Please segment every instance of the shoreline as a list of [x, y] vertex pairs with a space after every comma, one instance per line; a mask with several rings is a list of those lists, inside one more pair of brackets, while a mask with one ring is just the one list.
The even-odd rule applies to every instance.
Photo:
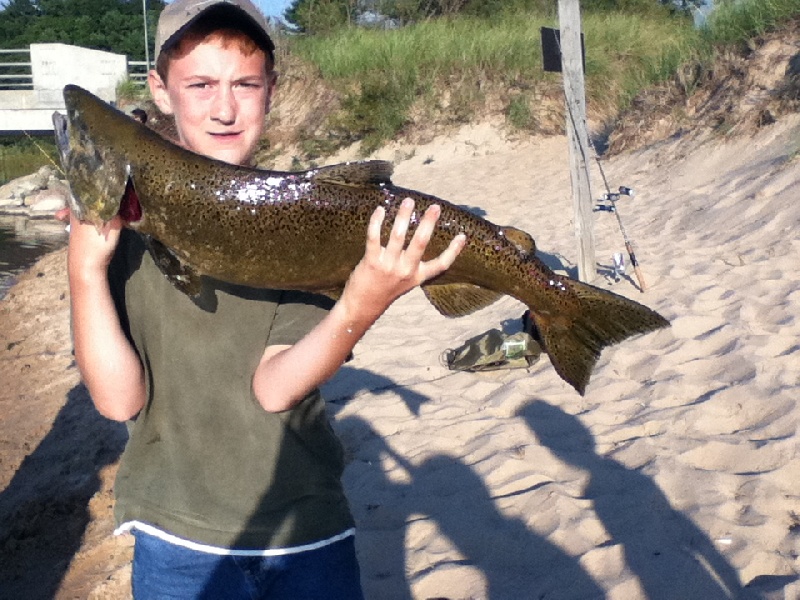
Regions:
[[39, 217], [32, 219], [26, 216], [10, 215], [0, 212], [0, 300], [4, 297], [20, 277], [40, 259], [47, 254], [66, 246], [68, 239], [64, 223], [52, 218]]

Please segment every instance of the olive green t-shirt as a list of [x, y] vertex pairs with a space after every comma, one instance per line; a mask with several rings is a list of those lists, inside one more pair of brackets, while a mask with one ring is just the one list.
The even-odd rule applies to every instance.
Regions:
[[117, 522], [142, 521], [185, 539], [225, 548], [258, 549], [291, 547], [324, 540], [351, 528], [353, 523], [340, 480], [343, 469], [343, 450], [329, 424], [321, 396], [316, 389], [293, 410], [275, 414], [264, 412], [251, 391], [252, 375], [267, 345], [294, 344], [322, 319], [331, 305], [328, 299], [310, 294], [246, 288], [205, 279], [199, 299], [194, 300], [177, 290], [157, 268], [139, 235], [126, 229], [108, 273], [121, 321], [143, 362], [148, 393], [146, 404], [130, 428], [130, 438], [122, 458], [115, 485]]

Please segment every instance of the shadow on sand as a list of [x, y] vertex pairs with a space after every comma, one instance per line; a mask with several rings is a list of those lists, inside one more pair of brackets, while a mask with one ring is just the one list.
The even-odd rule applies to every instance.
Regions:
[[[429, 571], [417, 572], [418, 577], [450, 565], [467, 565], [483, 573], [488, 586], [488, 599], [518, 599], [520, 590], [525, 590], [525, 598], [538, 599], [591, 600], [603, 597], [602, 590], [584, 571], [577, 560], [529, 528], [523, 521], [503, 515], [497, 505], [497, 500], [472, 468], [451, 456], [437, 454], [417, 465], [396, 453], [365, 419], [353, 416], [337, 419], [333, 426], [344, 442], [349, 464], [344, 477], [345, 486], [359, 530], [356, 539], [366, 597], [371, 600], [408, 600], [412, 598], [412, 583], [406, 575], [408, 569], [406, 539], [408, 525], [413, 521], [428, 520], [456, 547], [459, 560], [432, 563]], [[414, 413], [430, 399], [385, 377], [368, 371], [344, 367], [333, 384], [339, 401], [329, 406], [333, 412], [360, 391], [394, 390]], [[407, 471], [407, 481], [399, 482], [389, 479], [380, 465], [388, 455]], [[205, 600], [218, 597], [209, 594]]]
[[735, 570], [717, 549], [711, 539], [685, 515], [672, 507], [667, 497], [651, 479], [638, 470], [632, 470], [611, 459], [597, 454], [592, 434], [577, 418], [541, 400], [536, 400], [523, 407], [518, 413], [536, 435], [539, 442], [561, 460], [586, 471], [591, 476], [582, 497], [591, 500], [595, 513], [610, 536], [606, 546], [621, 545], [627, 568], [637, 577], [648, 600], [689, 600], [783, 598], [780, 589], [797, 578], [778, 576], [760, 576], [749, 587], [743, 587]]
[[73, 557], [79, 548], [90, 517], [88, 507], [90, 499], [100, 488], [99, 472], [106, 466], [117, 461], [125, 445], [127, 432], [124, 424], [112, 422], [97, 413], [84, 386], [78, 385], [70, 391], [49, 432], [24, 460], [6, 489], [0, 492], [0, 597], [4, 600], [46, 600], [54, 597]]
[[[523, 592], [525, 600], [593, 600], [607, 597], [604, 591], [581, 566], [579, 557], [571, 556], [521, 520], [501, 513], [500, 502], [510, 496], [530, 493], [549, 484], [541, 483], [500, 496], [494, 495], [474, 469], [453, 456], [438, 453], [416, 463], [397, 453], [366, 419], [353, 415], [336, 418], [334, 428], [344, 443], [348, 460], [344, 483], [358, 527], [356, 540], [365, 594], [368, 600], [412, 600], [412, 586], [426, 575], [452, 567], [465, 567], [480, 573], [487, 586], [487, 600], [518, 600]], [[648, 600], [699, 600], [772, 598], [793, 578], [779, 577], [759, 578], [758, 589], [743, 588], [735, 570], [717, 550], [710, 539], [691, 520], [671, 506], [666, 496], [648, 476], [596, 453], [594, 439], [578, 419], [542, 401], [532, 399], [517, 415], [549, 450], [561, 460], [588, 472], [589, 482], [581, 497], [592, 501], [594, 511], [611, 537], [606, 545], [620, 545], [629, 572], [638, 579]], [[429, 398], [376, 373], [345, 366], [331, 385], [337, 401], [328, 408], [334, 413], [359, 393], [393, 390], [415, 414]], [[427, 568], [408, 564], [414, 550], [407, 543], [408, 528], [428, 522], [437, 536], [446, 538], [456, 552], [426, 550]], [[403, 470], [403, 477], [386, 471], [387, 458]], [[436, 600], [453, 600], [460, 597], [455, 589], [449, 598], [444, 590]], [[414, 570], [414, 580], [407, 575]]]

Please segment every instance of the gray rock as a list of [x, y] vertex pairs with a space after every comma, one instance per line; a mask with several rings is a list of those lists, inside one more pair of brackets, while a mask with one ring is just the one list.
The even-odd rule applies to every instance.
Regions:
[[51, 214], [67, 206], [67, 200], [64, 194], [57, 190], [46, 189], [40, 191], [34, 195], [26, 198], [26, 204], [28, 199], [36, 199], [28, 205], [31, 207], [31, 214], [38, 216], [45, 214]]
[[70, 193], [69, 185], [58, 178], [58, 171], [54, 166], [45, 165], [35, 173], [15, 179], [0, 187], [0, 213], [14, 215], [27, 215], [39, 217], [49, 216], [66, 206]]

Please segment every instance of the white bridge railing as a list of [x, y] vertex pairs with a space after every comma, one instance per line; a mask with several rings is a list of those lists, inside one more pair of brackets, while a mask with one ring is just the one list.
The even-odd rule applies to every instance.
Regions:
[[[0, 90], [32, 90], [34, 86], [30, 48], [20, 49], [0, 49]], [[146, 84], [149, 67], [147, 61], [135, 61], [127, 60], [127, 71], [128, 77], [131, 81], [142, 85]]]
[[30, 58], [30, 48], [23, 49], [0, 49], [0, 89], [9, 90], [20, 90], [33, 89], [33, 83], [32, 66]]
[[27, 49], [0, 49], [0, 132], [39, 131], [52, 131], [52, 112], [64, 110], [63, 87], [68, 84], [78, 85], [109, 102], [115, 101], [118, 85], [133, 75], [134, 81], [144, 83], [146, 74], [146, 65], [139, 63], [129, 64], [126, 56], [107, 52], [58, 43], [33, 44]]

